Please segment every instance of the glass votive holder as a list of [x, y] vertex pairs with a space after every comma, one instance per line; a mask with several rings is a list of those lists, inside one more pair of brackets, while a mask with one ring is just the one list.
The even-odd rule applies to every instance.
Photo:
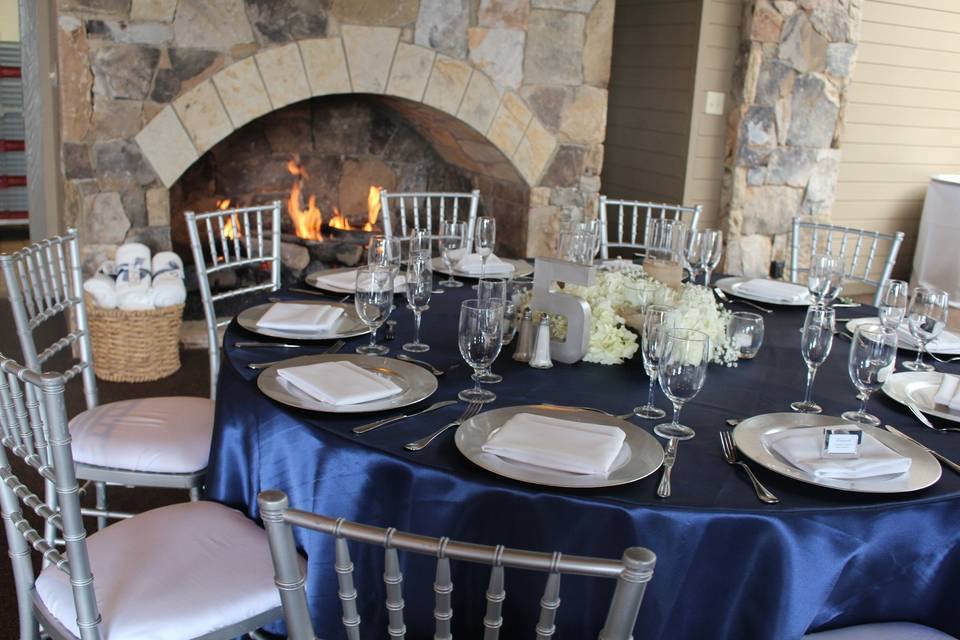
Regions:
[[738, 351], [740, 359], [751, 359], [755, 357], [762, 344], [764, 333], [764, 325], [763, 318], [758, 314], [747, 312], [734, 312], [728, 323], [728, 334]]

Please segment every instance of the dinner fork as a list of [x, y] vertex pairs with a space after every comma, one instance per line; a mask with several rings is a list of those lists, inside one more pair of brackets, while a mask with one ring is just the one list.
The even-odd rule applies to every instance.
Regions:
[[916, 404], [912, 403], [907, 403], [907, 407], [915, 416], [921, 424], [931, 429], [942, 432], [960, 432], [960, 428], [942, 427], [937, 427], [921, 412]]
[[[342, 340], [338, 340], [320, 354], [323, 355], [338, 353], [346, 343]], [[282, 361], [281, 359], [280, 361], [276, 361], [253, 363], [249, 363], [247, 367], [254, 370], [260, 370], [268, 368]]]
[[741, 298], [737, 298], [732, 300], [718, 287], [714, 287], [713, 289], [718, 298], [722, 301], [728, 303], [737, 302], [749, 306], [767, 314], [771, 314], [775, 311], [759, 305], [747, 300]]
[[733, 441], [731, 431], [721, 431], [720, 436], [722, 448], [725, 460], [731, 465], [738, 465], [746, 471], [747, 475], [751, 482], [759, 500], [767, 504], [774, 504], [779, 502], [779, 499], [772, 493], [757, 479], [752, 470], [746, 463], [737, 459], [736, 447]]
[[444, 432], [451, 428], [460, 426], [463, 422], [475, 416], [479, 411], [483, 403], [479, 402], [471, 402], [465, 410], [458, 420], [448, 423], [433, 433], [423, 438], [413, 442], [405, 444], [404, 448], [410, 451], [418, 451], [423, 449]]

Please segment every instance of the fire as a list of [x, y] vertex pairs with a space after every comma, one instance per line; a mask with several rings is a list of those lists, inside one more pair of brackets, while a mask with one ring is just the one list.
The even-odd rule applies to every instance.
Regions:
[[367, 203], [368, 215], [368, 221], [363, 227], [363, 231], [370, 232], [374, 231], [374, 226], [377, 222], [381, 209], [381, 203], [380, 194], [381, 188], [377, 186], [371, 186], [369, 190]]
[[[227, 219], [223, 233], [229, 239], [233, 240], [237, 234], [235, 222], [236, 216], [234, 215]], [[230, 207], [231, 203], [230, 199], [217, 200], [217, 209], [223, 211]]]
[[288, 212], [294, 224], [296, 235], [301, 238], [321, 241], [322, 215], [316, 204], [316, 195], [309, 195], [306, 211], [302, 206], [302, 181], [308, 177], [307, 171], [299, 164], [299, 158], [295, 156], [287, 164], [288, 171], [298, 179], [292, 185], [288, 203]]
[[332, 212], [334, 212], [333, 216], [327, 224], [332, 228], [349, 231], [354, 229], [350, 224], [348, 219], [344, 216], [341, 213], [335, 206]]

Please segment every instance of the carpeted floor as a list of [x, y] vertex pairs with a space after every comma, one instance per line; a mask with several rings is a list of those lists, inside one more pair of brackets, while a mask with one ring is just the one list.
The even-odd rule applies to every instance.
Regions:
[[[182, 367], [178, 372], [167, 378], [150, 383], [127, 384], [99, 382], [98, 386], [100, 403], [104, 403], [136, 397], [182, 395], [206, 396], [209, 391], [207, 353], [201, 349], [181, 352]], [[188, 497], [185, 491], [154, 489], [132, 489], [111, 486], [108, 490], [108, 505], [119, 510], [137, 512], [180, 501], [186, 501]], [[10, 564], [7, 557], [7, 544], [4, 536], [0, 545], [3, 557], [0, 562], [0, 640], [15, 640], [18, 636], [18, 621], [16, 599]], [[8, 302], [0, 298], [0, 354], [22, 361]], [[81, 382], [77, 378], [67, 386], [68, 413], [71, 417], [85, 409]], [[42, 496], [42, 488], [35, 473], [14, 461], [13, 470], [33, 491]], [[38, 344], [45, 346], [64, 331], [57, 318], [43, 325]], [[88, 534], [95, 531], [95, 521], [89, 518], [86, 522]], [[84, 498], [84, 504], [93, 504], [92, 492]], [[63, 366], [62, 362], [54, 365]]]

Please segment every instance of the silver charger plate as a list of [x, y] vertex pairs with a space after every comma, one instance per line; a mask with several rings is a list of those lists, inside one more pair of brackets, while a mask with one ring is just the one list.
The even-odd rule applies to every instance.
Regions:
[[[516, 278], [528, 276], [534, 273], [534, 267], [526, 261], [521, 259], [512, 259], [500, 258], [504, 262], [510, 264], [515, 268], [511, 273], [506, 273], [486, 274], [492, 277], [501, 277], [508, 276], [512, 278]], [[456, 269], [451, 272], [446, 268], [442, 258], [436, 256], [432, 261], [433, 270], [438, 273], [445, 275], [451, 275], [464, 278], [475, 279], [479, 279], [479, 274], [462, 272]]]
[[[845, 326], [852, 335], [860, 325], [867, 323], [879, 324], [880, 320], [876, 317], [868, 317], [866, 318], [857, 318], [849, 320]], [[960, 346], [956, 347], [943, 349], [926, 349], [926, 351], [939, 354], [952, 355], [960, 354]], [[898, 348], [915, 352], [917, 351], [917, 347], [898, 339]], [[948, 333], [952, 335], [957, 335], [945, 329], [942, 333]]]
[[[319, 271], [308, 274], [305, 278], [305, 282], [310, 286], [320, 290], [333, 293], [348, 294], [355, 294], [356, 290], [355, 284], [352, 286], [344, 288], [333, 286], [327, 283], [322, 282], [321, 278], [332, 274], [346, 272], [356, 272], [358, 268], [352, 267], [337, 268]], [[394, 294], [405, 293], [405, 282], [401, 273], [395, 281], [394, 288]]]
[[946, 406], [934, 403], [934, 398], [942, 380], [943, 373], [934, 372], [900, 372], [890, 375], [884, 383], [882, 390], [890, 398], [905, 405], [913, 404], [923, 413], [955, 422], [960, 422], [960, 413], [953, 412]]
[[[621, 485], [639, 480], [655, 472], [663, 463], [664, 451], [657, 439], [636, 425], [614, 417], [591, 411], [574, 408], [549, 405], [525, 405], [494, 409], [477, 415], [461, 425], [455, 435], [456, 446], [467, 459], [492, 473], [531, 484], [565, 488], [594, 488]], [[500, 457], [482, 451], [481, 447], [493, 433], [512, 417], [520, 413], [530, 413], [578, 422], [608, 425], [622, 429], [626, 435], [623, 447], [607, 476], [577, 474], [549, 469]]]
[[[296, 408], [329, 413], [356, 413], [385, 411], [407, 406], [428, 398], [436, 391], [438, 384], [436, 377], [422, 367], [386, 357], [354, 354], [322, 354], [292, 358], [279, 363], [263, 371], [257, 379], [258, 389], [272, 399]], [[280, 378], [277, 371], [282, 368], [335, 361], [347, 361], [374, 373], [387, 377], [402, 389], [401, 393], [380, 400], [348, 405], [333, 405], [314, 398]]]
[[911, 459], [911, 466], [907, 473], [854, 479], [817, 478], [793, 466], [764, 445], [763, 436], [794, 428], [849, 424], [841, 418], [821, 415], [792, 413], [775, 413], [756, 416], [742, 421], [733, 429], [733, 438], [738, 449], [748, 458], [772, 471], [805, 483], [849, 492], [868, 493], [899, 493], [916, 491], [932, 485], [941, 477], [941, 467], [938, 461], [922, 447], [880, 428], [860, 425], [864, 431], [897, 453]]
[[725, 277], [715, 281], [714, 285], [725, 293], [749, 300], [762, 303], [786, 306], [809, 306], [812, 302], [809, 293], [803, 298], [798, 301], [786, 302], [774, 299], [746, 294], [738, 291], [739, 285], [753, 278], [739, 277]]
[[352, 303], [322, 302], [299, 300], [290, 300], [291, 303], [318, 304], [344, 308], [344, 313], [329, 331], [319, 332], [314, 330], [304, 331], [286, 330], [258, 327], [257, 322], [272, 305], [284, 303], [267, 303], [248, 308], [241, 312], [237, 317], [238, 324], [249, 331], [265, 336], [288, 339], [315, 340], [323, 340], [347, 338], [366, 334], [370, 332], [370, 328], [360, 320]]

